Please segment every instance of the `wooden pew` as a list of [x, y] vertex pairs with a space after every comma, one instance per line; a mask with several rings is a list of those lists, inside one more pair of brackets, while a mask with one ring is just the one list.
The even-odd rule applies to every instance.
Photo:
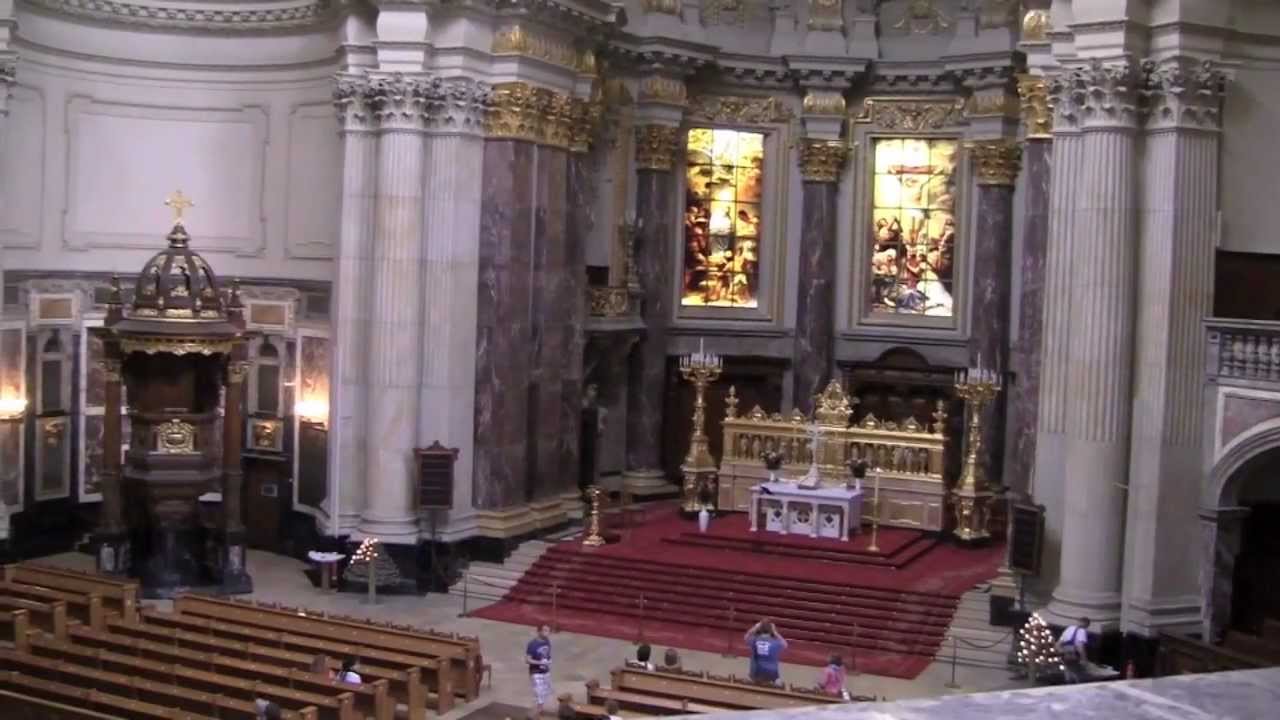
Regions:
[[[130, 675], [77, 665], [48, 658], [0, 649], [0, 670], [9, 670], [43, 679], [96, 690], [117, 696], [227, 720], [256, 720], [257, 713], [255, 701], [232, 698]], [[295, 710], [284, 710], [284, 717], [293, 719], [318, 720], [318, 710], [312, 706]]]
[[133, 622], [137, 620], [138, 598], [138, 584], [133, 581], [118, 580], [101, 575], [28, 563], [7, 565], [3, 567], [3, 579], [7, 582], [31, 585], [85, 595], [96, 594], [102, 598], [106, 609], [116, 611], [127, 621]]
[[174, 599], [174, 613], [189, 615], [309, 636], [327, 638], [365, 647], [444, 661], [452, 673], [451, 687], [455, 693], [469, 701], [479, 695], [479, 675], [482, 665], [478, 640], [424, 631], [416, 631], [348, 618], [337, 618], [304, 609], [262, 605], [182, 593]]
[[3, 635], [0, 635], [0, 639], [7, 640], [13, 643], [15, 649], [20, 652], [26, 652], [28, 648], [28, 641], [31, 630], [28, 611], [19, 609], [20, 610], [0, 610], [0, 627], [4, 628]]
[[97, 593], [84, 594], [4, 581], [0, 581], [0, 596], [16, 598], [48, 603], [61, 600], [66, 602], [69, 619], [74, 619], [93, 627], [100, 629], [104, 628], [106, 618], [119, 615], [113, 611], [109, 611], [104, 608], [102, 596]]
[[[209, 716], [195, 714], [172, 708], [146, 703], [93, 690], [29, 676], [11, 671], [0, 672], [0, 707], [4, 707], [6, 718], [41, 720], [77, 720], [93, 718], [109, 718], [116, 720], [122, 717], [138, 720], [210, 720]], [[11, 698], [17, 703], [16, 707], [28, 706], [37, 711], [30, 715], [23, 715], [21, 709], [10, 716]], [[62, 709], [70, 708], [73, 713]]]
[[[207, 628], [197, 627], [195, 631], [158, 624], [154, 622], [132, 625], [113, 618], [108, 624], [109, 634], [170, 646], [177, 649], [213, 653], [300, 669], [308, 669], [317, 654], [326, 654], [331, 669], [338, 670], [341, 662], [331, 655], [310, 649], [301, 651], [278, 646], [274, 647], [261, 643], [271, 640], [262, 633], [254, 633], [253, 638], [259, 642], [250, 642], [209, 634]], [[423, 720], [427, 705], [439, 706], [439, 696], [428, 691], [421, 678], [421, 669], [417, 667], [388, 668], [366, 661], [361, 663], [361, 676], [367, 680], [389, 680], [392, 699], [408, 707], [409, 720]], [[97, 636], [84, 632], [85, 628], [72, 626], [69, 637], [75, 642], [90, 646], [100, 646]], [[193, 618], [183, 618], [197, 624], [208, 622]], [[142, 616], [144, 620], [155, 611], [144, 610]], [[452, 698], [446, 694], [447, 703], [451, 706]]]
[[813, 689], [786, 688], [761, 685], [728, 677], [684, 671], [650, 671], [628, 668], [617, 668], [611, 674], [612, 688], [602, 688], [594, 681], [587, 684], [588, 703], [602, 705], [611, 698], [627, 709], [659, 715], [706, 713], [734, 710], [779, 709], [838, 703], [842, 700]]
[[19, 598], [0, 596], [0, 609], [7, 610], [26, 610], [29, 614], [32, 625], [38, 629], [49, 633], [59, 639], [66, 639], [68, 621], [67, 616], [67, 605], [65, 600], [55, 600], [48, 602], [40, 602]]
[[204, 652], [151, 641], [104, 633], [87, 628], [77, 628], [71, 639], [77, 646], [109, 651], [136, 658], [207, 670], [226, 676], [248, 680], [259, 680], [301, 691], [333, 696], [348, 692], [354, 695], [356, 708], [361, 717], [373, 717], [377, 720], [394, 720], [395, 707], [389, 692], [390, 680], [369, 678], [361, 685], [340, 684], [331, 680], [327, 674], [313, 674], [307, 665], [304, 670], [283, 665], [273, 659], [260, 662], [252, 659], [233, 657], [215, 652]]
[[219, 673], [156, 661], [98, 649], [91, 649], [37, 635], [30, 640], [30, 651], [34, 655], [60, 661], [66, 664], [98, 669], [170, 683], [181, 687], [251, 701], [260, 698], [272, 701], [287, 709], [317, 708], [320, 718], [327, 720], [362, 720], [355, 709], [354, 695], [343, 688], [330, 686], [328, 695], [294, 689], [258, 680], [246, 682], [240, 678], [226, 676]]

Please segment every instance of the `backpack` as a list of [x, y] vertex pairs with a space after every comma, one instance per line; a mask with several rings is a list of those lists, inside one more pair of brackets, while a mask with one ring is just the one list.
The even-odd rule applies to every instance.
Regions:
[[1064, 662], [1071, 663], [1080, 662], [1082, 659], [1080, 651], [1074, 641], [1081, 630], [1077, 627], [1065, 640], [1059, 643], [1059, 651]]

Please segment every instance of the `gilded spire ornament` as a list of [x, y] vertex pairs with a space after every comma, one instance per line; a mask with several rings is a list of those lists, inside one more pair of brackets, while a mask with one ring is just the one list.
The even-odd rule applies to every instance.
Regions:
[[189, 198], [179, 189], [174, 194], [167, 197], [164, 202], [165, 205], [173, 210], [175, 225], [183, 225], [184, 218], [183, 217], [185, 210], [194, 207], [195, 203]]
[[807, 182], [834, 183], [838, 181], [849, 154], [849, 145], [843, 140], [823, 140], [805, 139], [801, 147], [800, 160], [802, 179]]

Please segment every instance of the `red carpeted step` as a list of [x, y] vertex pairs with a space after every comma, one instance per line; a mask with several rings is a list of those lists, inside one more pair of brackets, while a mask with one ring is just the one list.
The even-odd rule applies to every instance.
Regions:
[[835, 562], [901, 569], [928, 552], [938, 538], [920, 533], [901, 544], [874, 553], [864, 549], [837, 547], [849, 544], [836, 541], [827, 541], [823, 544], [806, 537], [807, 543], [774, 543], [756, 534], [749, 538], [687, 532], [673, 538], [668, 538], [663, 541], [672, 544], [760, 553]]

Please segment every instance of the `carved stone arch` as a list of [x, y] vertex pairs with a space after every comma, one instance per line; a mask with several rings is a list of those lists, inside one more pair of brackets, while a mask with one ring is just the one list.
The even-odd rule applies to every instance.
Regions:
[[1211, 467], [1205, 489], [1203, 505], [1207, 508], [1237, 508], [1241, 482], [1248, 474], [1245, 470], [1270, 450], [1280, 449], [1280, 418], [1274, 418], [1257, 424], [1230, 442]]

